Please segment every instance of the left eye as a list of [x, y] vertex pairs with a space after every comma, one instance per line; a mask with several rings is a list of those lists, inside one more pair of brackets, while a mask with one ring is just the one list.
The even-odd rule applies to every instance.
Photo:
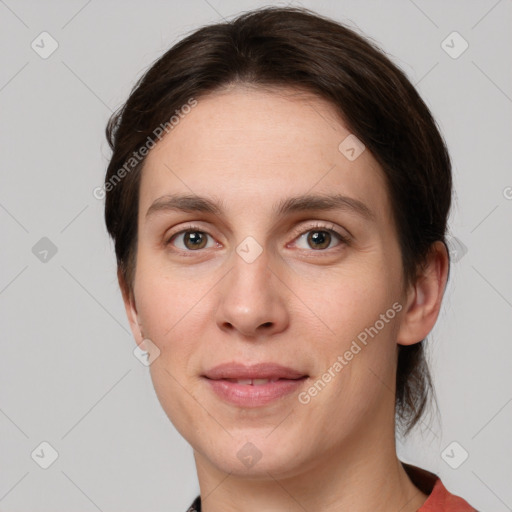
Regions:
[[332, 242], [334, 242], [336, 238], [341, 242], [346, 242], [346, 239], [340, 234], [332, 229], [322, 228], [314, 228], [316, 229], [311, 229], [303, 233], [297, 240], [304, 242], [304, 240], [309, 247], [298, 247], [302, 249], [307, 249], [311, 248], [315, 250], [320, 250], [327, 249], [332, 247]]

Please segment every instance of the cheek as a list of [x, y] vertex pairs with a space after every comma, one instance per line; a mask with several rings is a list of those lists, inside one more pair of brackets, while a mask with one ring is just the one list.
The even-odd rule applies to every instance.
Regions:
[[[332, 340], [337, 340], [342, 345], [355, 338], [366, 329], [374, 325], [381, 315], [386, 313], [400, 297], [398, 285], [390, 272], [384, 272], [381, 265], [374, 264], [355, 267], [347, 267], [336, 271], [332, 270], [312, 276], [295, 278], [293, 288], [296, 295], [308, 308], [307, 314], [317, 323], [322, 326], [322, 331]], [[380, 330], [388, 334], [390, 321], [396, 317], [396, 311], [392, 309], [387, 316], [385, 328], [379, 324]]]
[[194, 384], [190, 375], [197, 366], [197, 359], [201, 353], [201, 335], [205, 327], [205, 316], [200, 299], [204, 293], [196, 287], [187, 286], [187, 282], [172, 281], [148, 267], [138, 275], [136, 286], [137, 307], [140, 319], [144, 328], [144, 333], [160, 350], [159, 355], [149, 367], [151, 378], [158, 400], [169, 419], [186, 440], [190, 434], [190, 427], [201, 413], [193, 396]]
[[[396, 334], [403, 305], [400, 302], [399, 286], [390, 273], [383, 272], [378, 264], [337, 275], [327, 283], [317, 280], [317, 288], [300, 287], [296, 293], [308, 299], [303, 301], [310, 305], [316, 316], [314, 324], [318, 330], [316, 336], [317, 354], [321, 356], [322, 364], [318, 367], [320, 379], [330, 369], [336, 376], [325, 386], [331, 390], [324, 396], [328, 401], [332, 400], [333, 411], [339, 410], [339, 397], [343, 397], [342, 401], [347, 406], [369, 410], [370, 405], [393, 389], [396, 369]], [[333, 367], [338, 361], [337, 370]]]
[[137, 301], [137, 310], [147, 333], [155, 338], [155, 342], [165, 344], [168, 338], [173, 338], [176, 332], [182, 331], [185, 326], [192, 326], [189, 317], [195, 314], [195, 309], [204, 294], [203, 288], [208, 284], [194, 279], [194, 275], [170, 268], [165, 263], [165, 258], [159, 257], [157, 253], [149, 250], [139, 250], [137, 258], [137, 270], [135, 278], [135, 294]]
[[[190, 426], [203, 422], [208, 418], [204, 417], [202, 408], [198, 406], [198, 402], [194, 395], [194, 388], [179, 369], [171, 366], [171, 362], [164, 351], [149, 367], [154, 390], [163, 410], [171, 422], [178, 431], [189, 443], [193, 444], [193, 438], [194, 434], [191, 430]], [[181, 357], [179, 354], [174, 354], [174, 360], [180, 361]]]

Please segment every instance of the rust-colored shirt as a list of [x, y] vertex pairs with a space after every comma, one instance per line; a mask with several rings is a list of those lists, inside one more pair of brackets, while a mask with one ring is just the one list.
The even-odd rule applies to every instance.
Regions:
[[429, 497], [418, 510], [418, 512], [479, 512], [470, 505], [462, 498], [449, 492], [444, 486], [442, 482], [438, 476], [424, 469], [402, 462], [404, 468], [413, 483], [417, 487]]
[[[413, 483], [423, 492], [428, 495], [427, 499], [417, 512], [479, 512], [471, 506], [462, 498], [449, 492], [444, 486], [439, 477], [433, 473], [418, 467], [401, 462], [404, 468]], [[187, 512], [201, 512], [201, 499], [199, 495], [190, 507]]]

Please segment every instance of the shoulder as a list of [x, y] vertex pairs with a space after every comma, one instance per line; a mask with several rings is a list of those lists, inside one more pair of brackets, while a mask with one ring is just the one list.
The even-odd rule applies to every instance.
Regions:
[[426, 470], [402, 462], [402, 463], [412, 482], [423, 492], [428, 495], [427, 499], [417, 512], [479, 512], [461, 497], [454, 494], [448, 491], [438, 476]]
[[440, 479], [438, 478], [430, 495], [418, 512], [438, 512], [442, 511], [451, 512], [478, 512], [469, 503], [462, 498], [449, 492], [445, 487]]

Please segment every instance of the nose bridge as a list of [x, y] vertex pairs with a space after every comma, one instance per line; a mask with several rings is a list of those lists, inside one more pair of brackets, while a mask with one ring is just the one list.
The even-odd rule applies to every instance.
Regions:
[[233, 256], [232, 261], [233, 269], [230, 276], [230, 281], [227, 292], [230, 295], [225, 298], [234, 300], [235, 304], [244, 305], [246, 310], [250, 308], [253, 310], [253, 314], [264, 311], [262, 307], [264, 303], [268, 303], [271, 295], [270, 282], [271, 273], [269, 269], [269, 264], [268, 251], [264, 251], [260, 245], [256, 246], [254, 242], [248, 241], [244, 241], [236, 248], [236, 252]]
[[265, 250], [253, 237], [247, 237], [236, 248], [232, 255], [231, 269], [220, 291], [219, 304], [217, 312], [217, 325], [223, 329], [235, 329], [248, 336], [253, 336], [264, 331], [268, 333], [275, 332], [284, 328], [288, 319], [284, 301], [282, 295], [283, 291], [280, 286], [276, 286], [275, 277], [269, 267], [271, 263], [268, 250]]
[[233, 269], [231, 278], [234, 282], [233, 284], [242, 295], [245, 293], [251, 293], [264, 295], [270, 291], [270, 276], [268, 252], [257, 248], [249, 242], [243, 242], [237, 247], [236, 254], [233, 255]]

